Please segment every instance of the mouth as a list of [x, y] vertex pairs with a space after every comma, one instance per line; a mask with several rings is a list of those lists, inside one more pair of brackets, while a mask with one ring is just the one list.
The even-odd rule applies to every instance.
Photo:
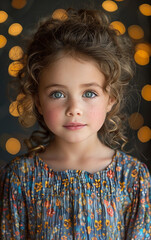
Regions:
[[68, 129], [69, 130], [77, 130], [82, 128], [86, 126], [86, 124], [78, 123], [70, 123], [64, 126], [64, 127]]
[[66, 127], [75, 127], [86, 126], [86, 124], [78, 123], [70, 123], [66, 125], [63, 126]]

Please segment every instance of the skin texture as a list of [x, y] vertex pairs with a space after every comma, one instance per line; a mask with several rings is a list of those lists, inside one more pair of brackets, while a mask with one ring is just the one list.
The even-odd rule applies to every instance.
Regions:
[[[46, 69], [41, 75], [39, 84], [38, 97], [35, 98], [35, 103], [39, 112], [43, 117], [47, 126], [55, 135], [55, 140], [47, 148], [42, 157], [46, 159], [50, 159], [50, 152], [54, 159], [61, 159], [69, 163], [84, 161], [84, 159], [99, 159], [102, 154], [102, 159], [111, 159], [113, 155], [113, 150], [110, 149], [102, 144], [98, 138], [97, 133], [102, 126], [105, 120], [107, 112], [110, 111], [114, 103], [114, 99], [110, 97], [108, 93], [103, 88], [105, 78], [94, 61], [78, 59], [76, 59], [71, 56], [64, 56]], [[86, 126], [80, 129], [73, 130], [65, 128], [64, 126], [72, 122], [76, 122], [86, 124]], [[88, 83], [98, 84], [99, 87], [94, 85], [90, 86], [82, 86], [82, 84], [90, 84]], [[51, 87], [52, 84], [60, 84], [65, 87], [59, 86]]]

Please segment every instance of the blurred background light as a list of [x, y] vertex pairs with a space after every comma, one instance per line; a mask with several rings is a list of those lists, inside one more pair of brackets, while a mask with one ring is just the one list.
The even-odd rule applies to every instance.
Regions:
[[128, 33], [130, 37], [136, 40], [141, 39], [144, 37], [144, 32], [142, 28], [138, 25], [132, 25], [128, 27]]
[[134, 59], [137, 64], [142, 65], [147, 65], [149, 62], [149, 56], [148, 52], [147, 52], [143, 50], [139, 50], [135, 52], [137, 53], [134, 54]]
[[142, 14], [146, 16], [151, 16], [151, 5], [147, 4], [143, 4], [139, 6], [139, 9]]
[[27, 0], [12, 0], [11, 4], [13, 8], [20, 9], [24, 8], [27, 2]]
[[7, 152], [13, 155], [17, 154], [20, 150], [21, 149], [21, 145], [19, 141], [20, 140], [18, 140], [15, 138], [9, 138], [6, 143], [6, 148]]
[[34, 115], [33, 113], [30, 117], [29, 115], [27, 120], [26, 118], [26, 125], [27, 123], [29, 127], [31, 127], [35, 124], [37, 120], [35, 116]]
[[144, 122], [144, 118], [143, 117], [140, 113], [136, 112], [134, 113], [132, 113], [128, 120], [129, 122], [130, 127], [134, 130], [138, 130], [139, 128], [143, 126]]
[[0, 11], [0, 23], [2, 23], [6, 21], [8, 17], [8, 14], [4, 11]]
[[[15, 114], [17, 118], [18, 115], [19, 117], [19, 113], [22, 114], [23, 112], [23, 108], [20, 104], [19, 108], [19, 112], [18, 114], [17, 104], [18, 106], [18, 101], [24, 98], [25, 95], [23, 94], [19, 94], [16, 99], [16, 101], [12, 102], [12, 107], [10, 104], [10, 114], [14, 116]], [[27, 119], [26, 117], [26, 124], [30, 127], [31, 127], [36, 123], [37, 119], [34, 113], [31, 113], [30, 116], [29, 115]], [[30, 107], [31, 109], [31, 103], [32, 105], [31, 100], [32, 102], [31, 98], [31, 96], [28, 100], [27, 97], [25, 102], [24, 100], [24, 106], [29, 109]]]
[[113, 12], [117, 10], [118, 8], [117, 4], [113, 1], [107, 0], [103, 2], [102, 5], [102, 6], [105, 10], [109, 12]]
[[17, 60], [21, 59], [23, 55], [23, 51], [21, 47], [19, 46], [15, 46], [11, 48], [9, 52], [9, 58], [12, 60]]
[[17, 101], [13, 101], [10, 105], [9, 108], [9, 112], [12, 116], [17, 117], [21, 114], [19, 114], [19, 112], [21, 113], [24, 111], [22, 109], [20, 105], [19, 109], [19, 111], [18, 113], [18, 107], [17, 109], [18, 103]]
[[120, 32], [121, 35], [125, 33], [126, 29], [123, 23], [119, 21], [113, 21], [111, 24], [112, 27]]
[[18, 101], [22, 99], [25, 95], [21, 93], [19, 94], [18, 95], [16, 99]]
[[9, 27], [8, 32], [9, 34], [13, 36], [17, 36], [18, 35], [22, 32], [23, 28], [21, 25], [22, 24], [17, 23], [14, 23]]
[[2, 133], [4, 134], [0, 135], [0, 147], [4, 150], [6, 150], [5, 145], [6, 145], [6, 141], [10, 138], [11, 138], [11, 135], [7, 133]]
[[67, 13], [65, 9], [58, 9], [53, 12], [52, 17], [53, 19], [66, 20], [68, 17]]
[[22, 64], [18, 61], [14, 61], [16, 62], [13, 62], [9, 65], [8, 72], [11, 76], [16, 77], [20, 69], [21, 70], [23, 68], [23, 64]]
[[142, 127], [138, 130], [137, 135], [139, 140], [144, 143], [149, 141], [151, 138], [151, 130], [148, 126], [144, 126]]
[[0, 48], [2, 48], [6, 45], [7, 41], [6, 37], [2, 35], [0, 35]]
[[142, 88], [141, 94], [143, 98], [147, 101], [151, 101], [151, 85], [148, 84], [146, 85]]
[[135, 45], [135, 51], [140, 50], [142, 50], [146, 52], [151, 56], [151, 45], [148, 43], [139, 43]]

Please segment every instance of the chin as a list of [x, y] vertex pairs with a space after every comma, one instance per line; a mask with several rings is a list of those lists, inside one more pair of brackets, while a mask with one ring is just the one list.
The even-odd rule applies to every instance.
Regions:
[[87, 139], [87, 138], [82, 137], [84, 138], [80, 137], [75, 137], [77, 136], [71, 138], [71, 137], [66, 138], [62, 138], [63, 140], [69, 143], [78, 143], [83, 141]]

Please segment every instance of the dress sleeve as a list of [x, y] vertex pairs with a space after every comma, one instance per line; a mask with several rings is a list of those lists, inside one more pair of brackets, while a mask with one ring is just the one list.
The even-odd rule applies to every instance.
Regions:
[[16, 239], [14, 240], [26, 239], [26, 229], [27, 221], [25, 207], [25, 202], [23, 196], [22, 188], [21, 186], [21, 182], [19, 178], [10, 168], [4, 168], [1, 168], [0, 173], [0, 238], [1, 240], [5, 240]]
[[135, 239], [140, 240], [151, 240], [151, 177], [148, 169], [146, 165], [142, 163], [141, 163], [138, 171], [134, 170], [132, 171], [133, 177], [135, 173], [137, 176], [133, 186], [134, 194], [131, 211], [131, 215], [127, 228], [127, 235], [126, 240], [131, 240]]

